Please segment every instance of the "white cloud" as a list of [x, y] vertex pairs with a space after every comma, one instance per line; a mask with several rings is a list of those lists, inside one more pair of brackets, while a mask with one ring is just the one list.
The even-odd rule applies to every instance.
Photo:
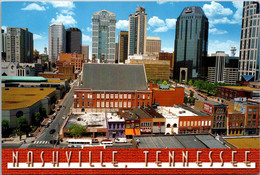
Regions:
[[75, 26], [77, 23], [77, 21], [70, 15], [57, 14], [56, 19], [52, 18], [51, 23], [62, 23], [66, 26]]
[[61, 13], [68, 15], [75, 15], [75, 13], [74, 12], [67, 9], [63, 9], [62, 8]]
[[[210, 40], [209, 43], [208, 50], [208, 54], [216, 53], [216, 51], [225, 51], [226, 54], [230, 54], [230, 48], [234, 46], [238, 49], [239, 49], [239, 41], [237, 42], [238, 41], [233, 41], [229, 40], [222, 42], [218, 40], [213, 40], [215, 41]], [[239, 53], [237, 50], [236, 56], [238, 56], [238, 52]]]
[[20, 9], [23, 10], [32, 10], [41, 11], [45, 11], [46, 10], [45, 7], [39, 5], [35, 3], [32, 3], [26, 6], [27, 7]]
[[5, 34], [7, 31], [7, 26], [1, 26], [1, 27], [4, 31]]
[[127, 20], [119, 20], [116, 24], [116, 29], [123, 30], [128, 30], [129, 28], [129, 21]]
[[165, 22], [157, 17], [158, 16], [154, 16], [148, 20], [148, 24], [152, 27], [161, 27], [165, 25]]
[[203, 6], [203, 10], [207, 17], [211, 17], [222, 16], [232, 15], [233, 13], [233, 11], [231, 9], [227, 8], [225, 8], [219, 3], [212, 1], [211, 4], [204, 4]]
[[162, 48], [161, 50], [165, 52], [169, 52], [172, 53], [174, 49], [172, 48]]
[[71, 9], [75, 8], [75, 4], [71, 1], [49, 1], [50, 5], [51, 3], [53, 7], [56, 8], [58, 8]]
[[176, 24], [177, 19], [176, 21], [176, 19], [166, 19], [165, 21], [161, 19], [156, 16], [154, 16], [148, 20], [148, 23], [151, 27], [156, 28], [152, 31], [155, 32], [165, 32], [169, 30], [170, 29], [174, 29]]
[[167, 1], [163, 1], [159, 0], [160, 1], [155, 2], [160, 5], [163, 4], [167, 3]]
[[90, 36], [83, 34], [82, 35], [82, 41], [85, 42], [92, 42], [92, 40]]
[[41, 39], [42, 39], [42, 36], [37, 34], [33, 34], [33, 38], [34, 40]]
[[228, 33], [228, 32], [224, 30], [220, 30], [216, 28], [211, 28], [210, 30], [209, 28], [209, 33], [214, 34], [224, 34]]
[[88, 32], [92, 32], [92, 28], [91, 27], [87, 27], [86, 29]]
[[241, 1], [234, 1], [233, 4], [233, 6], [237, 9], [234, 15], [233, 16], [234, 20], [239, 21], [237, 22], [241, 22], [243, 9], [243, 2]]

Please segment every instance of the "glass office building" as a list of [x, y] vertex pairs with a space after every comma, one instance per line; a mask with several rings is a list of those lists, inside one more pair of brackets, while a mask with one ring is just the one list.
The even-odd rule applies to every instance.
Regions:
[[174, 79], [180, 81], [178, 82], [185, 81], [192, 79], [196, 79], [200, 78], [205, 79], [202, 69], [201, 70], [202, 64], [202, 60], [206, 58], [207, 54], [208, 38], [208, 20], [203, 11], [200, 7], [187, 7], [182, 11], [181, 15], [177, 18], [176, 27], [175, 37], [175, 41], [174, 60], [175, 58], [174, 67]]
[[76, 28], [70, 28], [66, 30], [66, 53], [71, 53], [78, 52], [76, 53], [81, 54], [82, 52], [81, 48], [82, 42], [82, 33], [80, 29]]
[[95, 12], [93, 16], [92, 17], [92, 61], [103, 63], [115, 63], [115, 43], [116, 23], [116, 18], [115, 14], [110, 12], [106, 10], [102, 10], [102, 11]]

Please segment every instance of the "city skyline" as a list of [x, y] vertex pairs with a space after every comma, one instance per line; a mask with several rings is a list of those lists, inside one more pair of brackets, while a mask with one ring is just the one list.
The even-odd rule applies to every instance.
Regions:
[[[92, 27], [91, 22], [94, 12], [105, 9], [113, 13], [117, 16], [116, 31], [116, 41], [118, 41], [118, 36], [119, 32], [124, 30], [128, 31], [128, 23], [129, 15], [132, 14], [136, 7], [140, 5], [146, 9], [147, 17], [147, 36], [160, 37], [162, 41], [162, 51], [171, 52], [174, 50], [175, 24], [177, 18], [185, 7], [192, 6], [198, 6], [202, 8], [209, 20], [209, 31], [208, 54], [214, 53], [216, 51], [222, 50], [229, 54], [231, 46], [236, 46], [237, 50], [236, 55], [238, 55], [241, 28], [242, 8], [243, 10], [242, 2], [186, 2], [127, 2], [74, 2], [68, 1], [63, 3], [57, 2], [6, 2], [2, 3], [2, 14], [7, 13], [11, 9], [16, 12], [8, 15], [2, 15], [2, 28], [11, 27], [27, 27], [34, 35], [34, 49], [38, 50], [42, 53], [45, 46], [48, 48], [48, 27], [51, 23], [58, 22], [62, 22], [66, 29], [70, 27], [78, 27], [82, 32], [82, 44], [91, 46], [91, 41]], [[40, 18], [41, 24], [37, 23]]]

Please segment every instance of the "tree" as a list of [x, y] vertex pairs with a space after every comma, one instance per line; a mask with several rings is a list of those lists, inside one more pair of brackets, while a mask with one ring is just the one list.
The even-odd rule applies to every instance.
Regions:
[[18, 127], [21, 132], [25, 132], [28, 137], [28, 133], [30, 130], [30, 126], [29, 128], [28, 119], [24, 116], [22, 116], [18, 118], [17, 121]]
[[41, 122], [42, 116], [41, 118], [40, 112], [35, 112], [33, 115], [33, 121], [34, 125], [39, 126]]
[[191, 87], [193, 83], [192, 80], [189, 80], [188, 83]]
[[75, 137], [79, 137], [86, 132], [86, 128], [85, 127], [81, 125], [77, 125], [73, 124], [74, 125], [70, 125], [68, 128], [68, 132], [71, 136]]
[[175, 80], [175, 83], [178, 83], [178, 80]]
[[182, 82], [186, 85], [189, 83], [186, 81]]
[[45, 118], [47, 117], [47, 111], [45, 107], [41, 107], [39, 110], [41, 116]]
[[51, 66], [54, 68], [56, 67], [56, 63], [52, 62]]
[[162, 80], [158, 80], [158, 84], [162, 84]]
[[184, 96], [184, 103], [187, 104], [189, 99], [188, 98], [187, 96]]
[[194, 95], [193, 91], [190, 91], [190, 97], [192, 98]]
[[150, 84], [151, 79], [149, 76], [147, 79], [148, 84], [149, 82]]
[[5, 137], [9, 137], [10, 124], [8, 120], [2, 120], [2, 135]]
[[163, 85], [167, 85], [168, 84], [167, 81], [163, 81]]

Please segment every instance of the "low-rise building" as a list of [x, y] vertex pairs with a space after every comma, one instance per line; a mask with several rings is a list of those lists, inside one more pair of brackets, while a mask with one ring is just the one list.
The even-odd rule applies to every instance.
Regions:
[[73, 52], [75, 53], [59, 53], [59, 62], [58, 60], [57, 65], [61, 63], [69, 63], [74, 66], [75, 71], [81, 72], [83, 63], [85, 62], [83, 54], [77, 54], [77, 52]]
[[109, 138], [118, 138], [125, 137], [125, 119], [122, 117], [116, 112], [112, 113], [106, 113], [107, 117], [108, 134], [107, 134]]
[[10, 128], [14, 128], [17, 127], [17, 118], [24, 116], [28, 119], [30, 125], [32, 123], [32, 119], [33, 115], [35, 112], [39, 112], [41, 107], [44, 107], [48, 115], [51, 111], [51, 106], [54, 101], [55, 97], [55, 88], [26, 88], [8, 87], [4, 87], [6, 88], [2, 88], [2, 120], [8, 120], [10, 123]]
[[42, 67], [41, 63], [27, 63], [9, 62], [2, 62], [1, 65], [1, 75], [4, 76], [36, 76], [40, 73], [42, 72]]
[[216, 96], [220, 98], [222, 98], [228, 100], [240, 97], [253, 98], [259, 98], [260, 96], [260, 89], [250, 87], [246, 86], [218, 86], [217, 88], [217, 92]]
[[258, 136], [235, 136], [231, 137], [223, 137], [223, 143], [230, 147], [230, 148], [247, 149], [259, 149], [260, 147], [260, 137]]

